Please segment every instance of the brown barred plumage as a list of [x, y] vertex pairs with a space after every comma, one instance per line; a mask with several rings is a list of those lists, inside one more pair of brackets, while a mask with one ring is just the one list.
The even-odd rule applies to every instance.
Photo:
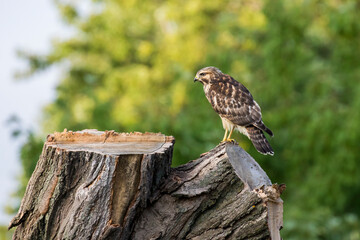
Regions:
[[[220, 70], [214, 67], [207, 67], [198, 71], [194, 80], [202, 83], [206, 97], [212, 106], [214, 110], [218, 113], [222, 120], [224, 129], [226, 130], [223, 141], [227, 141], [230, 139], [232, 131], [236, 129], [249, 137], [255, 147], [260, 153], [273, 155], [274, 153], [263, 132], [264, 131], [273, 136], [272, 131], [266, 127], [262, 120], [261, 110], [259, 105], [256, 102], [247, 88], [227, 74], [223, 74]], [[231, 132], [227, 138], [227, 132]]]
[[271, 146], [267, 140], [263, 132], [259, 128], [252, 126], [251, 126], [246, 127], [246, 128], [249, 138], [252, 142], [254, 146], [257, 150], [258, 151], [263, 154], [268, 154], [273, 155], [274, 153], [274, 152]]

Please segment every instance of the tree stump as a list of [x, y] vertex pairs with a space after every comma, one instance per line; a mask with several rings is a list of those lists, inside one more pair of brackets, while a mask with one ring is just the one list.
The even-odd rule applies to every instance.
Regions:
[[28, 185], [18, 213], [11, 222], [9, 228], [17, 226], [13, 239], [276, 239], [280, 239], [280, 229], [282, 225], [282, 202], [280, 195], [285, 186], [272, 185], [270, 180], [253, 158], [237, 145], [230, 143], [219, 145], [198, 159], [176, 168], [171, 168], [171, 163], [174, 138], [160, 134], [148, 133], [117, 133], [110, 131], [85, 130], [77, 132], [66, 131], [49, 135], [44, 145], [43, 151]]

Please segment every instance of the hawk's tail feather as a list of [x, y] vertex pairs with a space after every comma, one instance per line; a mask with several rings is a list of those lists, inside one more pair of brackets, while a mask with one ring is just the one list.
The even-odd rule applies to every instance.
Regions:
[[263, 131], [267, 132], [272, 138], [274, 136], [273, 132], [268, 128], [265, 126], [265, 130]]
[[246, 129], [249, 137], [257, 151], [265, 155], [269, 154], [270, 155], [274, 155], [274, 152], [271, 146], [265, 136], [262, 130], [254, 126], [247, 126]]
[[265, 125], [261, 120], [260, 122], [258, 122], [255, 124], [254, 125], [258, 128], [264, 131], [270, 135], [272, 137], [274, 136], [273, 132], [267, 127]]

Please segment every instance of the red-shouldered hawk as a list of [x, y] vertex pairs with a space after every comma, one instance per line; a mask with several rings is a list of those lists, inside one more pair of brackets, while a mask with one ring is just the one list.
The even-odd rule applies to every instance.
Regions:
[[211, 104], [213, 108], [219, 115], [222, 121], [223, 126], [225, 130], [225, 134], [222, 141], [233, 141], [230, 138], [233, 131], [235, 129], [247, 136], [252, 142], [254, 146], [260, 153], [273, 155], [274, 151], [267, 140], [263, 132], [264, 131], [273, 137], [272, 131], [266, 127], [262, 120], [261, 110], [260, 107], [254, 99], [248, 89], [230, 76], [221, 72], [217, 67], [205, 67], [198, 71], [193, 82], [198, 81], [202, 83], [206, 97]]

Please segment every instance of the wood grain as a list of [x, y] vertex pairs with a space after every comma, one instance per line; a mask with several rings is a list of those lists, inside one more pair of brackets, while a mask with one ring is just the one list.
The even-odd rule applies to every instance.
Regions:
[[221, 144], [198, 159], [176, 168], [170, 168], [174, 141], [173, 137], [161, 134], [145, 133], [128, 133], [102, 132], [94, 130], [85, 130], [78, 132], [66, 131], [49, 135], [37, 165], [28, 185], [18, 213], [11, 222], [9, 228], [17, 226], [13, 239], [271, 239], [280, 239], [280, 230], [282, 223], [282, 201], [279, 195], [285, 186], [273, 185], [256, 161], [237, 145], [231, 144]]

